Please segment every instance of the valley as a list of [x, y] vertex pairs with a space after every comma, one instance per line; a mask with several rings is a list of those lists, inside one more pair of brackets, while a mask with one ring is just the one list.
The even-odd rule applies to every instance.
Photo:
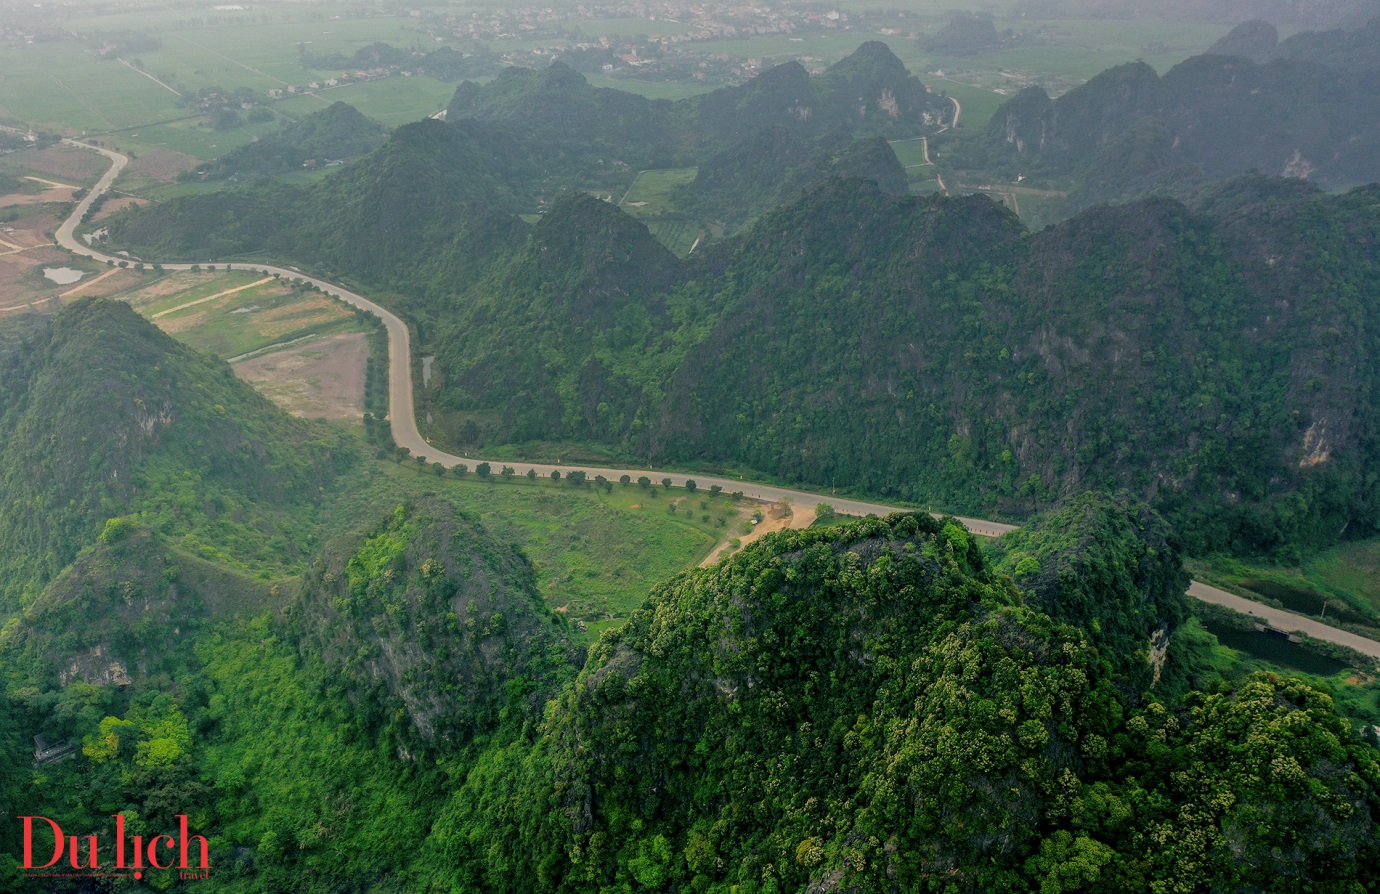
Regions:
[[[899, 894], [1372, 891], [1380, 847], [1380, 211], [1374, 129], [1365, 124], [1380, 37], [1357, 0], [1272, 8], [1257, 0], [1178, 7], [1173, 21], [1114, 1], [1030, 0], [976, 13], [908, 0], [886, 8], [653, 4], [364, 8], [297, 3], [176, 9], [0, 3], [0, 568], [0, 890], [77, 894], [173, 889], [196, 878], [227, 894], [596, 894]], [[204, 841], [202, 866], [106, 867], [107, 841], [124, 834]]]
[[[379, 319], [388, 333], [388, 417], [393, 442], [417, 460], [451, 469], [460, 465], [507, 466], [504, 461], [480, 456], [450, 454], [430, 444], [418, 430], [414, 394], [413, 370], [415, 365], [408, 324], [378, 304], [328, 281], [294, 275], [301, 272], [278, 267], [223, 263], [225, 271], [240, 270], [297, 280]], [[731, 493], [768, 505], [827, 506], [847, 516], [886, 516], [903, 508], [733, 479], [629, 467], [581, 468], [541, 463], [517, 463], [520, 474], [534, 473], [544, 479], [580, 471], [590, 479], [601, 478], [612, 482], [632, 474], [643, 475], [667, 488], [684, 488], [692, 495], [702, 488]], [[1300, 632], [1380, 659], [1380, 643], [1318, 622], [1292, 612], [1262, 605], [1196, 581], [1188, 590], [1189, 595], [1265, 620], [1273, 628], [1287, 632]], [[105, 264], [119, 260], [80, 243], [74, 235], [88, 206], [112, 183], [125, 161], [119, 154], [84, 145], [111, 160], [111, 167], [58, 231], [59, 244], [70, 251]], [[996, 538], [1017, 529], [1014, 525], [957, 516], [957, 521], [974, 534]], [[193, 265], [162, 265], [168, 270], [190, 270]], [[185, 309], [191, 303], [161, 311], [153, 317]], [[264, 283], [263, 279], [241, 289]], [[205, 301], [224, 293], [196, 300]]]

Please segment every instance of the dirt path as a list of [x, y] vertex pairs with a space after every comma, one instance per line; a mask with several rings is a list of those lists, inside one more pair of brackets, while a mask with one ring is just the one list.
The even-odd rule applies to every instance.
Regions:
[[273, 281], [275, 277], [269, 276], [254, 282], [238, 287], [222, 291], [154, 314], [150, 319], [157, 319], [188, 308], [195, 306], [220, 298], [250, 289]]
[[785, 529], [806, 529], [817, 519], [817, 514], [813, 508], [806, 509], [793, 507], [788, 503], [779, 503], [773, 504], [762, 502], [763, 520], [750, 531], [738, 538], [738, 546], [734, 546], [730, 539], [721, 543], [700, 563], [701, 567], [706, 567], [760, 539], [768, 534]]
[[136, 67], [121, 57], [118, 61], [131, 70], [153, 81], [179, 97], [183, 95], [169, 85], [150, 74]]
[[59, 298], [66, 298], [77, 294], [89, 287], [119, 273], [121, 268], [116, 267], [98, 275], [79, 284], [71, 290], [60, 294]]
[[51, 188], [55, 188], [75, 190], [81, 187], [57, 182], [34, 176], [27, 175], [23, 178], [43, 184]]
[[281, 80], [262, 71], [247, 65], [221, 53], [204, 46], [180, 34], [175, 36], [184, 41], [204, 51], [264, 78], [279, 84], [287, 85], [286, 81]]

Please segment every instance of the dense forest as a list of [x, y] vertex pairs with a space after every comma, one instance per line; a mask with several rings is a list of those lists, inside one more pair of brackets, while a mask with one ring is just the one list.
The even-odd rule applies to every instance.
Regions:
[[[202, 524], [191, 513], [158, 520], [133, 512], [142, 496], [113, 492], [103, 508], [117, 519], [71, 536], [77, 555], [0, 634], [0, 798], [9, 816], [40, 813], [68, 828], [110, 836], [117, 812], [134, 835], [175, 831], [180, 813], [208, 839], [217, 891], [561, 891], [1085, 891], [1367, 889], [1380, 844], [1380, 759], [1323, 692], [1283, 676], [1220, 677], [1185, 628], [1184, 577], [1176, 537], [1150, 508], [1090, 493], [1057, 508], [987, 555], [957, 523], [916, 513], [770, 536], [717, 566], [687, 572], [653, 589], [629, 623], [583, 653], [536, 591], [532, 563], [440, 497], [359, 509], [280, 488], [268, 502], [298, 518], [314, 504], [326, 537], [282, 561], [286, 577], [255, 575], [220, 557], [208, 562], [186, 538]], [[249, 394], [212, 362], [197, 367], [126, 309], [87, 300], [53, 320], [51, 338], [97, 326], [122, 333], [108, 354], [180, 369], [184, 386], [228, 399]], [[35, 436], [91, 437], [105, 424], [65, 406], [28, 422]], [[266, 437], [293, 422], [260, 401], [236, 408], [231, 420]], [[29, 735], [73, 750], [68, 759], [27, 767]], [[208, 440], [205, 466], [235, 463], [233, 439]], [[24, 484], [32, 493], [65, 487], [60, 472], [43, 466]], [[45, 879], [44, 891], [90, 891], [89, 880]], [[56, 354], [49, 375], [73, 373], [86, 359]], [[170, 428], [197, 417], [201, 405], [176, 402]], [[150, 873], [144, 881], [161, 891], [176, 883], [175, 873]], [[14, 828], [5, 827], [0, 851], [19, 852]], [[234, 541], [233, 532], [212, 531], [203, 545]]]
[[226, 365], [185, 347], [146, 322], [124, 302], [80, 300], [43, 326], [30, 328], [10, 351], [0, 354], [0, 475], [0, 524], [7, 533], [0, 543], [0, 609], [9, 614], [32, 604], [44, 586], [100, 535], [112, 536], [129, 525], [179, 533], [180, 544], [191, 553], [255, 573], [279, 571], [309, 548], [310, 521], [284, 507], [314, 502], [315, 493], [356, 461], [341, 435], [328, 428], [270, 412], [268, 401], [236, 378]]
[[[148, 260], [276, 259], [365, 287], [411, 323], [415, 352], [434, 358], [417, 403], [428, 437], [467, 450], [560, 443], [640, 462], [714, 469], [1023, 521], [1023, 529], [984, 545], [952, 518], [918, 510], [781, 531], [650, 587], [627, 623], [590, 638], [538, 589], [542, 568], [445, 486], [527, 488], [400, 461], [372, 413], [361, 437], [285, 414], [215, 360], [180, 345], [120, 301], [78, 299], [54, 315], [0, 322], [0, 890], [20, 889], [18, 816], [44, 814], [72, 835], [176, 834], [179, 814], [208, 842], [214, 891], [785, 894], [789, 892], [1363, 892], [1380, 890], [1380, 714], [1300, 677], [1245, 671], [1190, 614], [1184, 556], [1219, 551], [1294, 556], [1314, 546], [1380, 533], [1375, 457], [1380, 455], [1380, 186], [1328, 194], [1301, 179], [1205, 168], [1173, 178], [1174, 194], [1093, 207], [1037, 232], [985, 196], [912, 196], [888, 137], [934, 134], [953, 110], [876, 42], [817, 75], [783, 64], [747, 84], [672, 103], [596, 88], [566, 64], [459, 86], [446, 117], [383, 130], [340, 103], [229, 156], [212, 176], [246, 178], [360, 153], [357, 163], [307, 186], [265, 180], [123, 212], [106, 222], [113, 242]], [[1054, 101], [1027, 91], [1003, 110], [1049, 172], [1102, 182], [1182, 167], [1166, 96], [1232, 115], [1239, 78], [1276, 104], [1283, 70], [1330, 78], [1340, 104], [1361, 75], [1308, 61], [1331, 37], [1279, 41], [1257, 27], [1232, 38], [1269, 58], [1203, 56], [1162, 77], [1130, 65]], [[671, 197], [726, 234], [679, 258], [632, 215], [572, 184], [617, 183], [647, 165], [697, 167]], [[1343, 133], [1324, 106], [1240, 152]], [[69, 894], [130, 889], [136, 881], [48, 877], [27, 888]], [[996, 129], [980, 136], [996, 165], [1030, 161]], [[350, 63], [421, 64], [417, 54], [373, 44]], [[167, 891], [178, 874], [149, 872], [142, 884]], [[1112, 99], [1139, 111], [1109, 118]]]
[[[1328, 197], [1300, 180], [1254, 176], [1197, 187], [1187, 205], [1161, 197], [1094, 209], [1036, 233], [984, 197], [899, 197], [894, 156], [879, 140], [812, 147], [784, 130], [768, 131], [735, 161], [712, 159], [683, 191], [694, 197], [738, 196], [749, 227], [682, 262], [660, 246], [640, 223], [605, 202], [577, 193], [557, 199], [534, 227], [507, 212], [540, 155], [523, 155], [489, 122], [408, 124], [367, 159], [307, 190], [270, 185], [169, 202], [112, 220], [112, 237], [153, 258], [280, 255], [398, 293], [393, 306], [415, 325], [420, 349], [436, 357], [434, 387], [419, 398], [435, 421], [430, 433], [457, 447], [572, 440], [602, 444], [631, 460], [740, 468], [796, 482], [1016, 519], [1084, 490], [1128, 488], [1170, 516], [1194, 551], [1284, 552], [1377, 530], [1372, 488], [1376, 229], [1374, 187]], [[859, 169], [876, 180], [834, 177]]]

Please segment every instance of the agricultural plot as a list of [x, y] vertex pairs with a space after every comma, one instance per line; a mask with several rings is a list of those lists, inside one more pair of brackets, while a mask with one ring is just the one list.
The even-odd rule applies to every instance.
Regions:
[[685, 219], [647, 221], [646, 225], [653, 236], [679, 258], [688, 255], [703, 232], [703, 226], [699, 221]]
[[697, 172], [697, 168], [684, 168], [641, 171], [622, 199], [620, 207], [637, 217], [652, 217], [672, 210], [671, 193], [678, 186], [687, 184], [694, 180]]
[[272, 278], [244, 271], [206, 274], [187, 272], [173, 274], [124, 297], [143, 315], [180, 340], [200, 350], [228, 359], [242, 357], [275, 345], [283, 345], [352, 329], [356, 325], [352, 313], [328, 298], [312, 292], [304, 294]]
[[447, 106], [455, 91], [455, 84], [441, 82], [427, 77], [395, 77], [323, 90], [318, 93], [285, 99], [272, 107], [292, 115], [303, 116], [322, 109], [336, 101], [343, 101], [355, 107], [363, 114], [389, 127], [394, 127], [426, 118]]
[[144, 76], [112, 59], [100, 59], [93, 48], [73, 42], [0, 46], [0, 117], [5, 123], [73, 133], [98, 132], [186, 115], [177, 97]]

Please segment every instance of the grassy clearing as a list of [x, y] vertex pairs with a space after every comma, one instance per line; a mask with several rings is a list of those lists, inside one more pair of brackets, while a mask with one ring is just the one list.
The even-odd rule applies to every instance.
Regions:
[[335, 101], [343, 101], [355, 107], [363, 114], [387, 126], [392, 127], [426, 118], [447, 106], [455, 91], [455, 85], [424, 77], [395, 77], [320, 91], [317, 95], [299, 96], [284, 100], [272, 107], [296, 115], [303, 116], [323, 109]]
[[645, 222], [653, 236], [676, 255], [683, 258], [688, 254], [703, 231], [701, 222], [690, 220], [656, 220]]
[[1350, 595], [1361, 606], [1368, 607], [1375, 617], [1380, 617], [1380, 538], [1338, 546], [1308, 560], [1303, 569], [1306, 578], [1331, 591]]
[[890, 146], [900, 162], [909, 172], [914, 173], [911, 169], [925, 164], [925, 138], [914, 139], [890, 142]]
[[697, 173], [697, 168], [643, 170], [636, 178], [624, 197], [620, 207], [636, 216], [654, 216], [672, 210], [671, 193], [676, 187], [687, 184], [694, 180]]
[[[437, 494], [476, 514], [497, 537], [521, 548], [537, 567], [538, 586], [548, 604], [570, 619], [585, 622], [590, 642], [601, 629], [619, 624], [642, 603], [653, 586], [698, 564], [716, 543], [710, 527], [668, 514], [665, 495], [644, 501], [645, 492], [634, 486], [625, 489], [616, 484], [612, 495], [540, 479], [533, 484], [524, 479], [479, 481], [472, 473], [463, 480], [417, 470], [412, 461], [399, 464], [384, 462], [371, 471], [372, 485], [348, 499], [353, 513], [369, 519], [387, 506], [421, 494]], [[729, 505], [728, 498], [722, 497], [714, 503]]]
[[1274, 565], [1224, 557], [1215, 557], [1186, 563], [1189, 570], [1201, 579], [1247, 597], [1272, 602], [1290, 610], [1348, 625], [1380, 629], [1380, 537], [1336, 547], [1309, 558], [1297, 566]]
[[6, 45], [0, 48], [0, 117], [21, 125], [78, 132], [95, 132], [175, 117], [186, 112], [178, 106], [178, 97], [115, 60], [98, 58], [93, 49], [74, 42], [57, 42], [22, 46]]
[[155, 147], [178, 152], [204, 160], [212, 160], [277, 129], [278, 121], [242, 125], [228, 130], [214, 130], [204, 116], [165, 124], [142, 126], [135, 130], [114, 135], [106, 141], [123, 150], [131, 149], [137, 153], [141, 147]]

